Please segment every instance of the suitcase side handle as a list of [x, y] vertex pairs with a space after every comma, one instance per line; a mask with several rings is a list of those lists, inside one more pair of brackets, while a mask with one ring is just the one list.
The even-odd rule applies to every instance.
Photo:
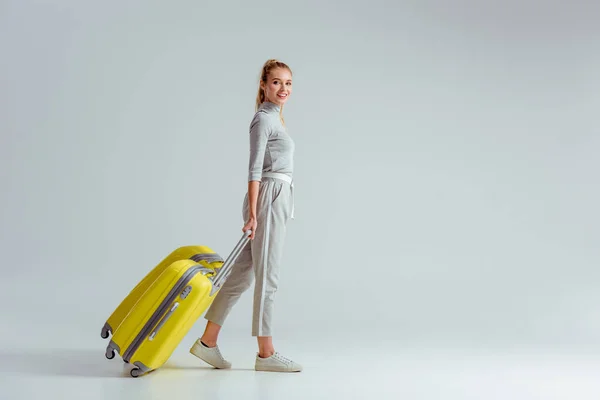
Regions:
[[213, 280], [213, 287], [210, 294], [211, 296], [217, 291], [218, 291], [228, 276], [232, 266], [247, 243], [252, 232], [251, 230], [246, 230], [231, 253], [226, 259], [224, 263], [215, 276]]
[[179, 304], [177, 301], [170, 310], [163, 318], [159, 323], [155, 329], [153, 330], [149, 336], [149, 341], [152, 341], [158, 333], [163, 326], [172, 315], [177, 308], [178, 308]]
[[224, 261], [221, 256], [215, 253], [199, 253], [201, 254], [196, 254], [190, 257], [190, 259], [198, 263], [202, 261], [206, 261], [207, 263], [220, 262], [224, 262]]

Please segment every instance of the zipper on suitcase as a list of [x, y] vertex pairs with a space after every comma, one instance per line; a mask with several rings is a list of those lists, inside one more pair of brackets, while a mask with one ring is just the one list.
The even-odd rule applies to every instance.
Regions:
[[[196, 273], [203, 270], [207, 270], [207, 268], [202, 266], [196, 266], [191, 268], [182, 276], [174, 287], [165, 298], [151, 317], [141, 330], [123, 355], [123, 359], [125, 362], [129, 362], [131, 357], [137, 350], [144, 340], [151, 332], [154, 327], [160, 320], [163, 315], [170, 310], [170, 305], [185, 288], [186, 286]], [[214, 271], [210, 270], [208, 271], [212, 272]]]

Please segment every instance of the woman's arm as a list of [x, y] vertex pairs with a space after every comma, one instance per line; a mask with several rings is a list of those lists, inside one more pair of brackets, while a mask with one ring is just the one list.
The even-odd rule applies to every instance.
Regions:
[[267, 143], [269, 137], [271, 132], [269, 121], [263, 114], [257, 114], [253, 120], [250, 127], [250, 149], [248, 179], [248, 198], [249, 216], [248, 220], [243, 228], [243, 232], [249, 229], [253, 231], [249, 237], [253, 239], [257, 224], [257, 202], [260, 182], [262, 178], [262, 171]]
[[255, 233], [257, 226], [257, 201], [259, 190], [260, 181], [248, 181], [248, 197], [249, 217], [241, 231], [245, 233], [247, 230], [251, 230], [250, 239], [254, 239]]
[[257, 210], [257, 203], [260, 181], [250, 181], [248, 184], [249, 211], [249, 218], [256, 219], [257, 215], [256, 216]]

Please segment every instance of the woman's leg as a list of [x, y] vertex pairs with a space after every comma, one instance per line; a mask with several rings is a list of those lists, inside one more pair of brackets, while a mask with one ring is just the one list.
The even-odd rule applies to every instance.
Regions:
[[274, 298], [278, 288], [280, 267], [286, 233], [286, 225], [291, 215], [291, 192], [289, 184], [278, 181], [271, 181], [267, 180], [264, 188], [259, 195], [257, 207], [259, 211], [257, 228], [252, 248], [252, 255], [255, 280], [252, 334], [257, 337], [259, 350], [256, 360], [255, 369], [262, 371], [293, 372], [302, 371], [302, 366], [280, 355], [274, 348], [272, 339], [273, 325]]
[[226, 369], [231, 367], [231, 363], [223, 357], [217, 344], [219, 332], [229, 312], [239, 299], [242, 293], [251, 286], [252, 278], [252, 263], [250, 245], [248, 244], [244, 249], [232, 269], [230, 275], [223, 285], [205, 316], [208, 321], [203, 334], [191, 347], [190, 352], [197, 357], [216, 368]]
[[266, 358], [272, 356], [275, 352], [271, 336], [258, 336], [257, 339], [259, 350], [259, 357], [264, 358]]
[[219, 291], [205, 315], [205, 319], [208, 321], [203, 335], [201, 339], [207, 346], [212, 347], [216, 344], [220, 330], [230, 312], [244, 292], [251, 286], [254, 279], [253, 274], [251, 247], [249, 242], [243, 249], [234, 265], [232, 266], [230, 274]]
[[[280, 267], [286, 233], [286, 224], [289, 217], [289, 185], [280, 181], [267, 180], [262, 183], [263, 187], [259, 194], [257, 208], [257, 217], [258, 221], [254, 239], [252, 243], [252, 254], [254, 275], [255, 279], [253, 305], [252, 335], [258, 337], [271, 337], [275, 295], [278, 288]], [[260, 339], [261, 343], [268, 346], [271, 339]]]
[[[251, 242], [248, 242], [240, 253], [228, 277], [206, 313], [205, 318], [207, 322], [204, 333], [200, 340], [209, 347], [215, 347], [219, 333], [229, 313], [240, 297], [251, 285], [253, 280], [253, 274]], [[243, 221], [247, 220], [249, 215], [248, 208], [248, 194], [246, 194], [242, 207], [242, 215]]]
[[[223, 357], [217, 344], [219, 332], [229, 313], [240, 297], [251, 285], [253, 280], [252, 254], [251, 243], [248, 243], [242, 250], [231, 270], [230, 274], [219, 291], [205, 315], [207, 322], [203, 335], [193, 345], [190, 350], [191, 353], [213, 366], [217, 368], [230, 368], [231, 364]], [[246, 194], [243, 206], [243, 215], [245, 221], [248, 216], [248, 198]]]
[[208, 321], [204, 332], [200, 339], [202, 343], [209, 347], [216, 347], [219, 331], [220, 333], [221, 326], [211, 321]]

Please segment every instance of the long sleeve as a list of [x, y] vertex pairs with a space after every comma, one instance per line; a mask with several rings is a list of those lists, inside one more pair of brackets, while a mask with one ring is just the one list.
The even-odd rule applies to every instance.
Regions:
[[250, 126], [250, 133], [249, 137], [250, 141], [249, 169], [248, 180], [251, 181], [260, 181], [262, 177], [263, 166], [265, 159], [265, 153], [267, 150], [267, 144], [271, 131], [270, 123], [268, 117], [262, 113], [257, 113]]

